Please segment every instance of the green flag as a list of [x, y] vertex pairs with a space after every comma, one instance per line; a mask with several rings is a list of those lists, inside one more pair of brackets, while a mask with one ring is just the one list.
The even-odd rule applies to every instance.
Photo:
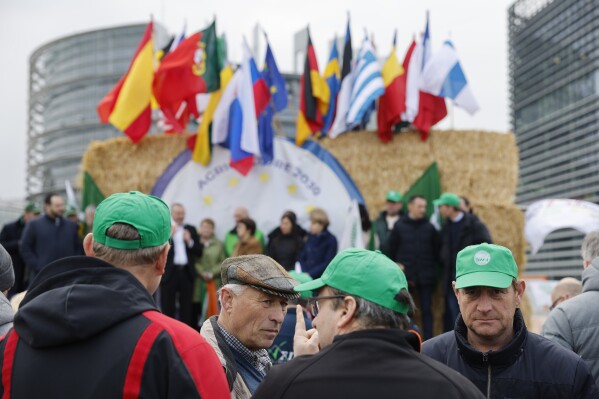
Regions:
[[91, 175], [85, 170], [83, 179], [82, 202], [82, 209], [84, 209], [89, 205], [98, 205], [105, 197], [104, 195], [98, 187]]
[[433, 214], [434, 210], [433, 200], [438, 199], [442, 193], [438, 168], [436, 162], [433, 162], [423, 173], [411, 187], [407, 190], [403, 196], [404, 206], [407, 207], [407, 203], [410, 197], [414, 195], [422, 195], [427, 201], [427, 209], [426, 213], [428, 218]]

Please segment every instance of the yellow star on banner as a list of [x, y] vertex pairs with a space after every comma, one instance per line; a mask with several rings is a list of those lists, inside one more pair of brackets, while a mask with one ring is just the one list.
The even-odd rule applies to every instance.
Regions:
[[289, 193], [290, 194], [292, 195], [296, 193], [297, 191], [297, 187], [294, 185], [292, 184], [288, 186], [287, 189]]
[[229, 186], [233, 187], [237, 186], [239, 182], [238, 178], [234, 177], [231, 177], [228, 182]]
[[208, 206], [212, 205], [213, 201], [213, 197], [209, 195], [205, 196], [204, 196], [203, 200], [204, 204]]
[[305, 209], [308, 214], [315, 208], [314, 205], [310, 204], [309, 204], [307, 205], [306, 205]]
[[264, 172], [260, 174], [259, 178], [262, 183], [267, 183], [270, 177], [268, 173], [266, 172]]

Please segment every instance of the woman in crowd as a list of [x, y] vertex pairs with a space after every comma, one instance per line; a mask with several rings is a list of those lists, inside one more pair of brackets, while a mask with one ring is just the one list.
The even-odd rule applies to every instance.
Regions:
[[[203, 247], [202, 255], [195, 263], [197, 278], [194, 289], [193, 302], [193, 311], [197, 321], [196, 325], [202, 321], [201, 316], [203, 312], [202, 305], [204, 304], [208, 308], [206, 299], [215, 301], [217, 297], [211, 298], [206, 294], [220, 289], [220, 264], [225, 259], [224, 244], [214, 236], [215, 223], [212, 219], [206, 218], [201, 221], [199, 231], [200, 241]], [[207, 287], [213, 284], [212, 289], [207, 291]]]
[[310, 219], [311, 223], [310, 230], [305, 243], [301, 251], [299, 261], [301, 265], [302, 271], [308, 273], [311, 277], [315, 279], [320, 277], [328, 264], [337, 253], [337, 239], [328, 231], [329, 221], [328, 217], [325, 211], [319, 208], [314, 208], [310, 213]]
[[262, 254], [262, 247], [259, 240], [254, 237], [256, 229], [256, 223], [251, 218], [242, 218], [237, 224], [236, 228], [239, 241], [235, 245], [232, 256], [236, 256], [254, 254]]
[[297, 225], [295, 212], [290, 211], [286, 211], [281, 218], [280, 226], [269, 234], [269, 239], [266, 253], [280, 264], [287, 270], [294, 270], [295, 264], [299, 258], [300, 251], [303, 245], [303, 236], [305, 236], [305, 232], [301, 227]]

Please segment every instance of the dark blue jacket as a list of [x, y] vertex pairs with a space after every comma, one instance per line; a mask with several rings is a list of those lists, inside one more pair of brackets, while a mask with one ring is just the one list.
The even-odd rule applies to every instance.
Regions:
[[305, 245], [304, 245], [300, 254], [299, 261], [301, 265], [302, 271], [308, 273], [311, 277], [315, 279], [320, 277], [337, 252], [337, 239], [325, 228], [320, 234], [316, 235], [309, 233]]
[[[289, 307], [280, 330], [272, 345], [268, 350], [270, 356], [273, 364], [281, 364], [290, 360], [294, 357], [293, 342], [295, 333], [296, 319], [296, 308]], [[310, 319], [304, 315], [304, 319], [307, 330], [311, 329], [312, 325]]]
[[437, 231], [427, 218], [415, 220], [406, 215], [400, 218], [395, 224], [389, 238], [389, 251], [391, 259], [404, 265], [407, 280], [416, 284], [433, 285], [436, 281], [436, 268], [439, 261], [440, 237]]
[[489, 398], [565, 399], [572, 398], [599, 398], [599, 393], [585, 361], [574, 353], [536, 334], [528, 332], [520, 311], [516, 310], [514, 321], [515, 334], [511, 342], [499, 351], [479, 352], [467, 342], [467, 329], [461, 316], [456, 321], [455, 330], [448, 332], [424, 342], [422, 352], [434, 359], [452, 368], [469, 379]]
[[21, 254], [26, 264], [31, 269], [31, 280], [38, 273], [48, 264], [61, 258], [83, 254], [83, 249], [78, 234], [78, 226], [74, 223], [64, 218], [51, 219], [48, 215], [44, 215], [27, 223], [24, 230], [21, 242]]

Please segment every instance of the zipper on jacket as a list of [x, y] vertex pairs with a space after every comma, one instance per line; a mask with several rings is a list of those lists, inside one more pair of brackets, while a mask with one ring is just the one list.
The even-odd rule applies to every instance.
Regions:
[[[488, 364], [488, 369], [487, 388], [487, 396], [486, 394], [487, 399], [490, 399], [491, 397], [491, 366], [492, 365]], [[484, 363], [488, 363], [488, 352], [487, 354], [486, 352], [482, 354]]]

